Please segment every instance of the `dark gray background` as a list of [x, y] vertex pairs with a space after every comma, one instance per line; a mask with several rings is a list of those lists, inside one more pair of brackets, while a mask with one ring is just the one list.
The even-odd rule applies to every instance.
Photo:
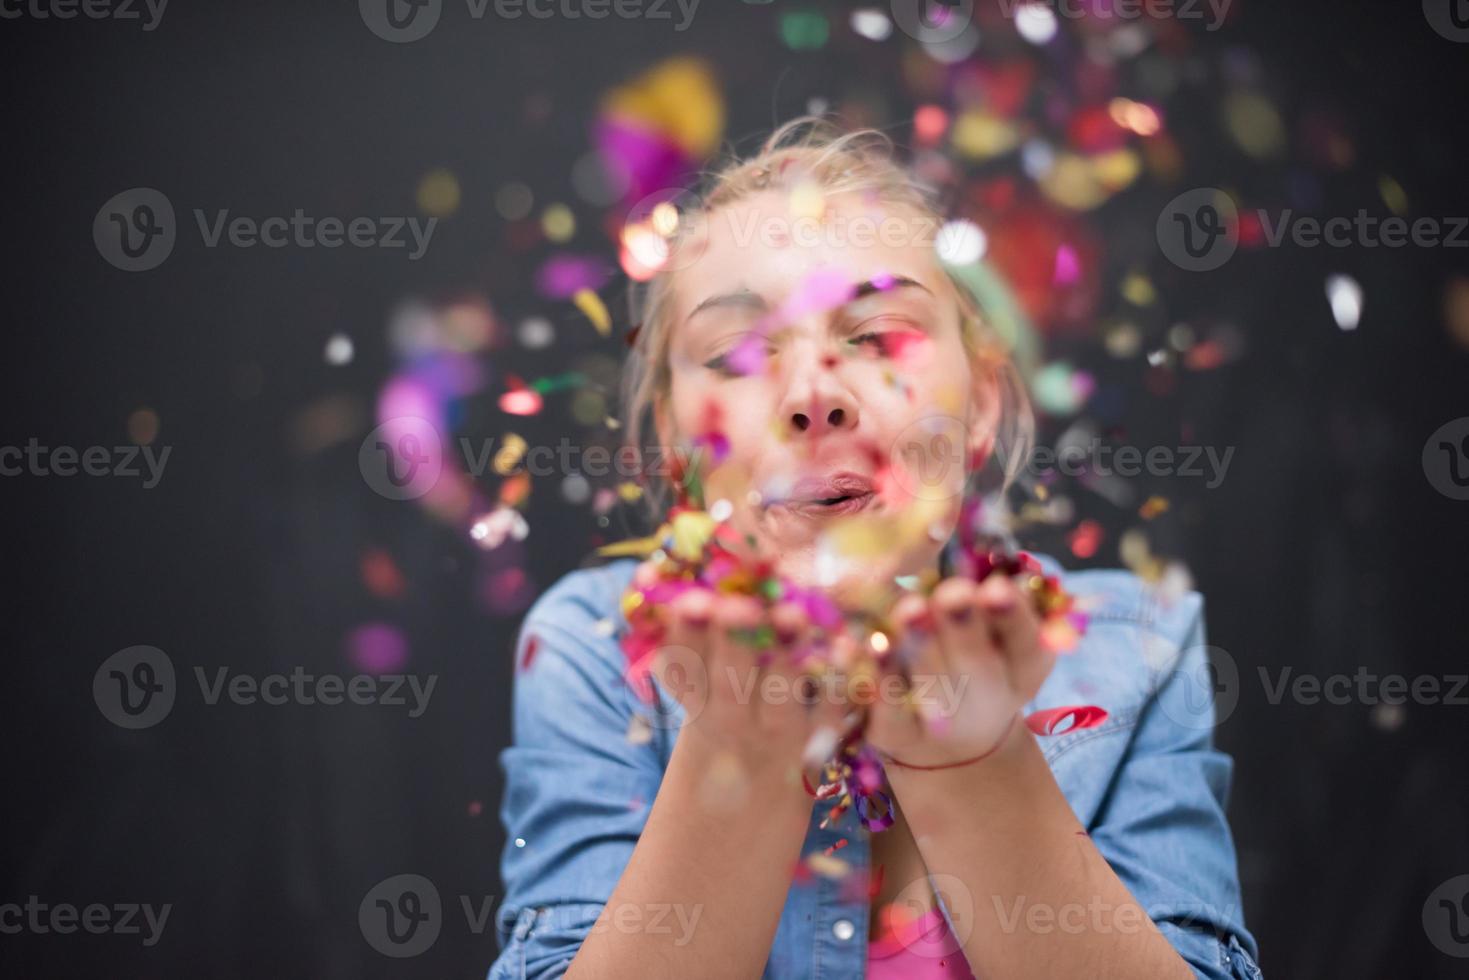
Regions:
[[[506, 744], [514, 617], [491, 617], [476, 602], [476, 552], [417, 508], [373, 495], [356, 468], [357, 437], [307, 459], [289, 451], [287, 433], [301, 409], [332, 392], [369, 400], [392, 366], [381, 327], [401, 296], [487, 293], [508, 322], [547, 308], [530, 290], [531, 260], [508, 251], [489, 194], [506, 179], [529, 179], [542, 200], [571, 198], [566, 179], [603, 90], [677, 50], [708, 55], [730, 100], [729, 135], [744, 138], [802, 111], [806, 98], [895, 77], [895, 61], [835, 45], [821, 55], [795, 55], [776, 43], [768, 9], [706, 0], [686, 34], [637, 22], [471, 22], [457, 6], [429, 39], [400, 47], [371, 36], [352, 3], [171, 3], [157, 32], [111, 21], [0, 21], [5, 342], [0, 444], [121, 445], [129, 412], [153, 406], [174, 456], [156, 490], [118, 479], [5, 478], [4, 734], [7, 799], [0, 901], [173, 903], [159, 946], [117, 936], [0, 936], [0, 961], [11, 976], [480, 977], [497, 952], [492, 932], [471, 934], [457, 900], [500, 895], [497, 751]], [[1419, 461], [1427, 435], [1465, 412], [1466, 351], [1448, 340], [1438, 306], [1446, 277], [1469, 272], [1463, 251], [1287, 249], [1240, 256], [1216, 274], [1158, 273], [1174, 318], [1230, 317], [1247, 333], [1248, 356], [1155, 404], [1138, 398], [1126, 425], [1134, 445], [1166, 440], [1183, 414], [1205, 443], [1238, 447], [1227, 480], [1214, 491], [1159, 486], [1186, 513], [1170, 533], [1206, 596], [1210, 642], [1230, 652], [1246, 677], [1239, 706], [1217, 735], [1238, 762], [1232, 810], [1250, 921], [1268, 976], [1296, 978], [1451, 977], [1466, 967], [1431, 947], [1419, 919], [1424, 900], [1445, 879], [1469, 872], [1462, 707], [1409, 707], [1398, 730], [1374, 727], [1368, 706], [1268, 704], [1255, 668], [1287, 664], [1302, 672], [1463, 673], [1464, 505], [1434, 492]], [[1255, 50], [1286, 113], [1325, 103], [1348, 114], [1361, 163], [1327, 191], [1322, 213], [1353, 213], [1385, 170], [1409, 188], [1415, 215], [1468, 215], [1462, 97], [1468, 48], [1433, 34], [1416, 5], [1241, 2], [1228, 34], [1204, 43]], [[392, 619], [412, 640], [414, 671], [441, 675], [429, 713], [203, 705], [183, 697], [163, 725], [137, 733], [109, 725], [88, 696], [96, 666], [124, 646], [154, 644], [181, 669], [339, 670], [342, 634], [374, 618]], [[128, 186], [164, 188], [178, 209], [228, 207], [237, 213], [410, 214], [418, 176], [436, 164], [459, 173], [467, 201], [419, 263], [371, 250], [204, 250], [191, 235], [157, 271], [126, 275], [99, 259], [89, 229], [100, 203]], [[435, 881], [450, 917], [432, 950], [406, 962], [380, 957], [358, 931], [357, 904], [377, 881], [409, 872]], [[541, 589], [583, 559], [595, 528], [585, 510], [560, 504], [553, 484], [533, 496], [524, 566]], [[1345, 269], [1364, 282], [1369, 304], [1360, 330], [1342, 336], [1322, 312], [1322, 280]], [[391, 551], [411, 585], [390, 608], [361, 589], [356, 562], [365, 546]], [[562, 370], [573, 348], [618, 352], [588, 330], [544, 355], [510, 355], [525, 378]], [[1098, 216], [1103, 237], [1168, 197], [1141, 191]], [[346, 369], [322, 364], [321, 345], [339, 329], [357, 340], [357, 359]], [[488, 437], [507, 428], [488, 398], [460, 420], [465, 432]], [[531, 441], [575, 435], [561, 411], [516, 426]], [[1199, 184], [1249, 180], [1224, 152], [1198, 169]], [[896, 82], [883, 90], [894, 123], [912, 111]], [[1100, 506], [1094, 515], [1116, 530], [1126, 523]]]

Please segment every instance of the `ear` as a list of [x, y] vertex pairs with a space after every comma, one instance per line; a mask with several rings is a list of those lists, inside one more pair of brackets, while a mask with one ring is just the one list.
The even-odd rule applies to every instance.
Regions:
[[968, 421], [968, 451], [970, 472], [976, 472], [985, 466], [994, 450], [1002, 408], [1001, 379], [995, 362], [980, 352], [971, 357], [970, 407]]

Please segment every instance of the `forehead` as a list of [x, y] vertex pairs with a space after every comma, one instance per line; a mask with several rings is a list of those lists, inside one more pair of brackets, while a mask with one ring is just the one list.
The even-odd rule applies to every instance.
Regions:
[[760, 192], [708, 213], [698, 259], [676, 273], [673, 285], [675, 322], [681, 323], [707, 297], [748, 290], [774, 302], [788, 296], [815, 273], [841, 273], [858, 282], [886, 274], [904, 275], [924, 284], [937, 297], [945, 296], [951, 288], [933, 253], [934, 225], [907, 207], [867, 201], [853, 192], [824, 196], [818, 218], [807, 202], [794, 197], [789, 190], [776, 189]]

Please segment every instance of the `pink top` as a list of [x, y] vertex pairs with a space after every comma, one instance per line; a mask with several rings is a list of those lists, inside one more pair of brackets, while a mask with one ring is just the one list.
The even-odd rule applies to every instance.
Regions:
[[951, 933], [940, 909], [935, 906], [919, 919], [900, 924], [876, 935], [869, 941], [866, 980], [973, 980], [973, 976], [958, 942]]

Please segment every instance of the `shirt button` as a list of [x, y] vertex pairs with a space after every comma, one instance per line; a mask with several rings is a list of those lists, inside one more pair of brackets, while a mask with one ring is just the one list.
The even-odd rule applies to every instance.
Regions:
[[849, 920], [844, 918], [836, 921], [833, 925], [832, 930], [837, 939], [844, 942], [850, 940], [855, 934], [855, 925]]

